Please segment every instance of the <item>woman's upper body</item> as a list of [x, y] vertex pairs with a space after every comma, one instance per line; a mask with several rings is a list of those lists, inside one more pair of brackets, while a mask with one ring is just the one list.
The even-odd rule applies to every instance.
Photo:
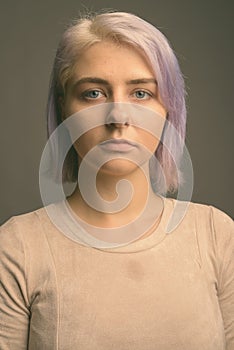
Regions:
[[[157, 229], [149, 236], [120, 247], [99, 249], [84, 245], [66, 235], [53, 224], [44, 208], [25, 214], [13, 217], [2, 226], [0, 232], [0, 349], [5, 350], [38, 350], [103, 349], [140, 350], [177, 350], [234, 350], [234, 227], [232, 219], [223, 212], [211, 206], [190, 203], [185, 217], [175, 230], [166, 235], [165, 228], [176, 201], [172, 199], [165, 199], [163, 214]], [[52, 206], [59, 210], [60, 203]]]
[[[166, 225], [174, 212], [176, 200], [162, 199], [161, 194], [175, 190], [180, 193], [182, 182], [180, 163], [184, 147], [186, 116], [183, 79], [176, 58], [165, 37], [153, 26], [136, 16], [124, 13], [106, 13], [80, 20], [66, 31], [59, 46], [55, 61], [48, 104], [48, 129], [50, 137], [43, 153], [39, 174], [41, 195], [44, 207], [34, 212], [14, 217], [2, 226], [0, 236], [0, 349], [63, 349], [151, 349], [210, 350], [233, 349], [234, 340], [233, 222], [227, 215], [212, 207], [189, 203], [182, 221], [168, 234]], [[62, 203], [47, 205], [58, 189], [61, 193], [65, 181], [78, 181], [75, 190], [68, 199], [65, 216], [61, 214]], [[91, 241], [104, 236], [114, 247], [104, 247], [81, 244], [75, 237], [85, 238], [91, 235]], [[62, 223], [63, 227], [57, 226], [48, 213], [48, 207]], [[44, 179], [44, 173], [53, 175], [56, 186]], [[187, 179], [188, 198], [191, 193], [192, 182]], [[191, 166], [187, 170], [192, 181]]]

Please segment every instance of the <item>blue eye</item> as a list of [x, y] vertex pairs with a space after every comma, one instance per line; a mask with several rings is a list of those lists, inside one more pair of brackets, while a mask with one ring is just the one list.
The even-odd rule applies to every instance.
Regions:
[[142, 90], [139, 90], [134, 93], [137, 99], [146, 99], [150, 98], [151, 95], [147, 92]]
[[82, 95], [86, 98], [95, 99], [99, 98], [103, 95], [101, 91], [97, 90], [89, 90], [91, 91], [87, 91]]

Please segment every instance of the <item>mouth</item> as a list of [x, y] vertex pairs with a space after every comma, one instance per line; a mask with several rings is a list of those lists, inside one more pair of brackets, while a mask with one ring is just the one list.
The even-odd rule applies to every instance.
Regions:
[[137, 148], [137, 144], [129, 140], [123, 139], [109, 139], [111, 140], [107, 140], [99, 144], [99, 146], [103, 149], [107, 151], [116, 152], [128, 152], [132, 150]]

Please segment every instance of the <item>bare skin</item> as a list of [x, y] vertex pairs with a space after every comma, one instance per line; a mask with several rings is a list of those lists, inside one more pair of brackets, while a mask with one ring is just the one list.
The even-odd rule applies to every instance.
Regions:
[[[72, 77], [68, 83], [65, 101], [61, 101], [64, 119], [83, 109], [107, 102], [128, 102], [141, 105], [154, 110], [166, 119], [166, 111], [161, 102], [155, 77], [143, 54], [135, 49], [126, 45], [119, 45], [109, 42], [100, 42], [85, 50], [79, 58]], [[72, 210], [83, 220], [89, 224], [99, 227], [110, 228], [125, 225], [136, 218], [143, 211], [148, 195], [151, 199], [153, 204], [153, 211], [148, 213], [149, 218], [154, 215], [154, 224], [141, 238], [146, 237], [154, 231], [160, 221], [163, 208], [163, 203], [161, 198], [155, 195], [150, 184], [148, 165], [148, 160], [140, 167], [133, 162], [123, 159], [114, 159], [109, 161], [98, 170], [96, 186], [101, 198], [111, 202], [117, 197], [116, 185], [120, 179], [127, 179], [133, 187], [134, 194], [128, 206], [116, 213], [108, 213], [97, 210], [88, 205], [82, 197], [78, 185], [74, 192], [67, 200]], [[152, 134], [140, 128], [135, 127], [124, 117], [115, 121], [114, 113], [110, 120], [104, 125], [94, 128], [82, 135], [74, 145], [78, 155], [79, 163], [89, 150], [106, 140], [113, 139], [130, 140], [143, 145], [152, 153], [156, 150], [159, 142]], [[124, 149], [125, 153], [129, 151]]]

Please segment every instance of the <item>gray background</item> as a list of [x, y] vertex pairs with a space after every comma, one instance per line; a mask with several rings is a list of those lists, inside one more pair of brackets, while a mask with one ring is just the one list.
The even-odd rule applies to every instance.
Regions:
[[233, 121], [234, 81], [233, 77], [234, 47], [233, 32], [234, 34], [233, 1], [198, 0], [194, 1], [108, 1], [68, 1], [19, 1], [2, 3], [0, 7], [1, 62], [0, 66], [1, 88], [0, 100], [1, 106], [0, 153], [1, 164], [0, 179], [0, 224], [11, 216], [33, 210], [41, 206], [38, 182], [38, 170], [41, 154], [46, 141], [46, 132], [45, 111], [50, 73], [58, 41], [67, 23], [85, 9], [98, 10], [106, 8], [132, 12], [144, 18], [159, 28], [168, 38], [177, 55], [185, 77], [188, 94], [187, 100], [188, 112], [187, 137], [186, 143], [192, 159], [195, 179], [192, 201], [214, 205], [233, 217], [233, 180], [234, 176], [233, 157]]

